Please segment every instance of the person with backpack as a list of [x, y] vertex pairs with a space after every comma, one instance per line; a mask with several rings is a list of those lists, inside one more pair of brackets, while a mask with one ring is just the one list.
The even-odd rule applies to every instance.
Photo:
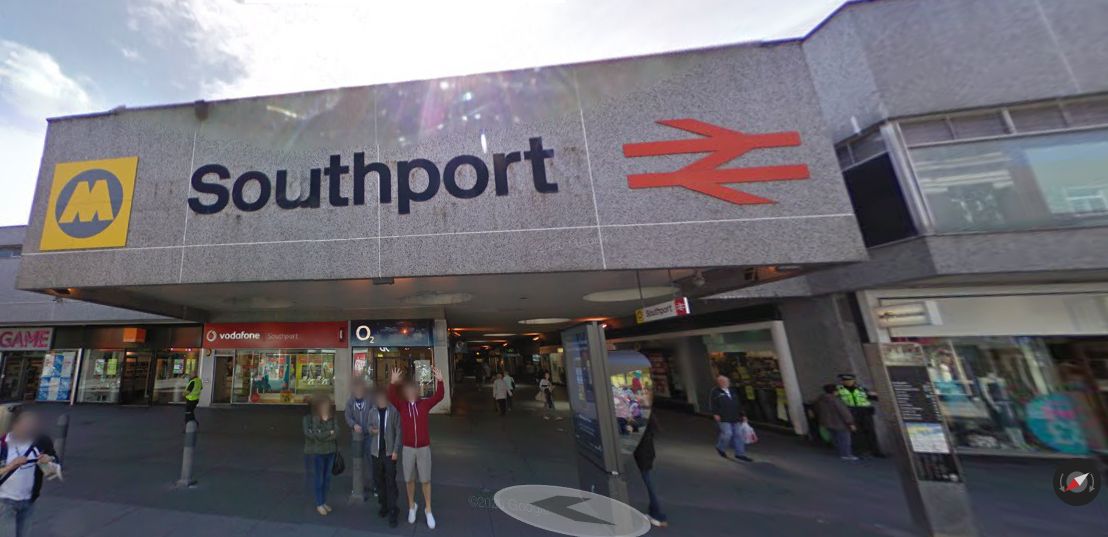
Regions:
[[16, 409], [11, 415], [9, 432], [0, 439], [0, 522], [0, 535], [7, 537], [30, 537], [31, 521], [35, 502], [39, 497], [44, 479], [60, 477], [60, 466], [56, 461], [57, 457], [51, 438], [43, 433], [36, 414], [31, 411]]

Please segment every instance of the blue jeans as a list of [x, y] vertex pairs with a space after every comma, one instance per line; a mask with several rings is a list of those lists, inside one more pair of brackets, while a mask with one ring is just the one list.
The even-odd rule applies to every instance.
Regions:
[[667, 519], [661, 509], [660, 503], [655, 493], [651, 477], [650, 470], [639, 470], [648, 493], [649, 502], [648, 511], [649, 516], [664, 523]]
[[739, 430], [743, 422], [724, 422], [722, 421], [718, 423], [720, 431], [716, 446], [718, 450], [725, 451], [730, 445], [733, 449], [736, 456], [740, 456], [745, 455], [745, 442]]
[[33, 503], [29, 500], [24, 500], [20, 501], [4, 499], [0, 501], [0, 535], [14, 537], [29, 537], [31, 530], [31, 518], [34, 508]]
[[307, 456], [309, 460], [311, 469], [311, 481], [312, 491], [314, 495], [316, 506], [324, 505], [331, 480], [332, 473], [331, 473], [335, 457], [334, 453], [327, 454], [315, 454]]
[[832, 428], [831, 433], [833, 442], [837, 450], [840, 457], [853, 457], [852, 449], [851, 431], [847, 430], [833, 430]]

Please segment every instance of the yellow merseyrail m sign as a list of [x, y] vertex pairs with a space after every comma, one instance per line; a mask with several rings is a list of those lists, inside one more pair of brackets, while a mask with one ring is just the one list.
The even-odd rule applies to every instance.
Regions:
[[122, 247], [126, 244], [138, 156], [99, 160], [58, 163], [55, 168], [40, 246], [42, 251]]

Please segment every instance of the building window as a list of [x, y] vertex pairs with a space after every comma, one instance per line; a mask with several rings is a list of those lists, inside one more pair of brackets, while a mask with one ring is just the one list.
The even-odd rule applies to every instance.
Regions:
[[929, 145], [910, 148], [911, 160], [937, 232], [994, 231], [1108, 224], [1108, 214], [1104, 194], [1108, 189], [1108, 129], [1099, 129]]
[[8, 258], [21, 257], [21, 246], [0, 246], [0, 258]]
[[888, 155], [885, 154], [848, 169], [843, 172], [850, 199], [866, 246], [870, 247], [917, 235], [917, 231], [896, 174]]

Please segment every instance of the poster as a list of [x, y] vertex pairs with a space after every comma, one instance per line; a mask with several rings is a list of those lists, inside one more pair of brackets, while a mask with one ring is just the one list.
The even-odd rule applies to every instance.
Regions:
[[76, 354], [76, 351], [50, 352], [44, 357], [42, 370], [36, 395], [36, 401], [69, 401]]

